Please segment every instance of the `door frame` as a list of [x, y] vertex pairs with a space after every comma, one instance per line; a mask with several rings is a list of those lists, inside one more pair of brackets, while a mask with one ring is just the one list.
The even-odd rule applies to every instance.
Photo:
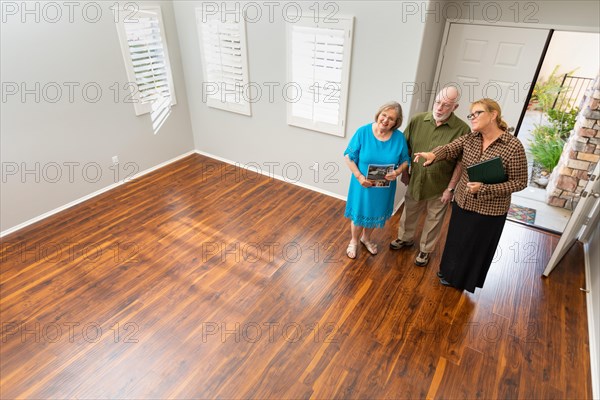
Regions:
[[556, 267], [563, 257], [576, 241], [585, 237], [589, 237], [590, 231], [593, 227], [591, 222], [597, 219], [597, 215], [599, 208], [597, 195], [600, 190], [600, 161], [590, 175], [590, 179], [581, 195], [581, 197], [562, 234], [559, 241], [552, 254], [543, 273], [544, 277], [548, 277], [552, 270]]
[[[481, 20], [455, 19], [457, 20], [446, 20], [436, 68], [432, 83], [435, 84], [440, 75], [443, 60], [445, 56], [444, 50], [448, 42], [450, 29], [451, 24], [475, 25], [493, 27], [505, 27], [531, 29], [546, 29], [551, 31], [551, 35], [557, 31], [564, 31], [588, 33], [600, 33], [600, 30], [589, 27], [585, 27], [569, 25], [544, 24], [534, 23], [524, 23], [506, 22], [492, 23]], [[428, 110], [432, 109], [437, 94], [433, 89], [428, 104]], [[517, 126], [518, 127], [521, 121], [521, 117]], [[532, 91], [533, 87], [529, 90]]]

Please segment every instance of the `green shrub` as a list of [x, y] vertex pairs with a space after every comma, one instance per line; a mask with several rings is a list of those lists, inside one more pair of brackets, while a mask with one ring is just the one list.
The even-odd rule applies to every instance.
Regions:
[[565, 139], [561, 138], [560, 131], [555, 125], [537, 125], [532, 132], [533, 136], [533, 140], [530, 141], [530, 150], [535, 161], [550, 173], [558, 163], [565, 143]]
[[[539, 81], [535, 83], [531, 98], [532, 101], [537, 101], [539, 108], [546, 113], [552, 108], [555, 102], [561, 104], [566, 101], [567, 103], [566, 107], [570, 107], [570, 100], [568, 100], [568, 93], [570, 88], [561, 86], [565, 74], [556, 75], [560, 65], [556, 65], [548, 78], [544, 81]], [[566, 75], [571, 75], [579, 68], [577, 68], [566, 73]]]
[[573, 129], [575, 125], [577, 116], [579, 112], [579, 108], [576, 107], [568, 111], [563, 111], [552, 109], [548, 110], [547, 113], [548, 119], [551, 124], [557, 128], [559, 135], [562, 139], [567, 139], [570, 133]]

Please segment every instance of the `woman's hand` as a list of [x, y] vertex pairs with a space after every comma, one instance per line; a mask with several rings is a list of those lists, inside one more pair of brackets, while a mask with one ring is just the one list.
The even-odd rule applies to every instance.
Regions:
[[398, 177], [402, 175], [403, 178], [408, 172], [408, 161], [404, 161], [398, 168], [393, 170], [387, 174], [385, 175], [385, 179], [389, 181], [395, 181]]
[[469, 192], [473, 194], [476, 194], [480, 189], [483, 184], [482, 182], [468, 182], [466, 185]]
[[371, 181], [367, 180], [365, 176], [364, 175], [360, 175], [358, 179], [358, 180], [362, 187], [368, 188], [373, 186], [373, 184]]
[[395, 181], [400, 174], [399, 174], [395, 171], [393, 171], [385, 175], [385, 179], [389, 181]]
[[414, 162], [418, 162], [419, 158], [423, 158], [426, 160], [423, 164], [423, 166], [427, 166], [431, 164], [435, 159], [436, 157], [434, 153], [432, 152], [419, 152], [414, 154]]

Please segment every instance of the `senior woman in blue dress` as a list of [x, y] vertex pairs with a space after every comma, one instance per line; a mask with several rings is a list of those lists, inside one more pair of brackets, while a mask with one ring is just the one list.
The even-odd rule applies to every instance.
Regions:
[[[402, 108], [397, 102], [389, 102], [380, 107], [375, 116], [375, 122], [363, 126], [358, 129], [350, 141], [344, 153], [346, 163], [353, 174], [351, 179], [345, 212], [345, 216], [351, 220], [351, 240], [346, 251], [347, 256], [352, 259], [356, 258], [359, 241], [364, 245], [368, 252], [374, 255], [379, 251], [377, 245], [370, 240], [374, 228], [382, 228], [392, 214], [397, 177], [407, 170], [410, 160], [407, 144], [403, 133], [397, 129], [402, 123]], [[385, 175], [385, 179], [390, 181], [390, 185], [385, 187], [376, 186], [374, 182], [367, 179], [369, 165], [393, 165], [393, 169]]]

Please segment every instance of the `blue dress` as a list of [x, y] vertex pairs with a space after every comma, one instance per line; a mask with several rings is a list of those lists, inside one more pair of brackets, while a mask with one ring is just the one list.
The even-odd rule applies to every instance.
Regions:
[[[376, 138], [372, 130], [372, 122], [359, 128], [350, 141], [343, 155], [348, 155], [351, 160], [355, 162], [362, 174], [367, 177], [368, 164], [394, 164], [394, 169], [406, 161], [410, 162], [407, 143], [402, 132], [395, 130], [387, 141], [381, 141]], [[349, 190], [344, 217], [350, 218], [355, 225], [368, 228], [383, 227], [392, 214], [393, 210], [394, 197], [396, 189], [396, 181], [392, 181], [390, 187], [380, 188], [364, 188], [353, 175], [352, 175]]]

